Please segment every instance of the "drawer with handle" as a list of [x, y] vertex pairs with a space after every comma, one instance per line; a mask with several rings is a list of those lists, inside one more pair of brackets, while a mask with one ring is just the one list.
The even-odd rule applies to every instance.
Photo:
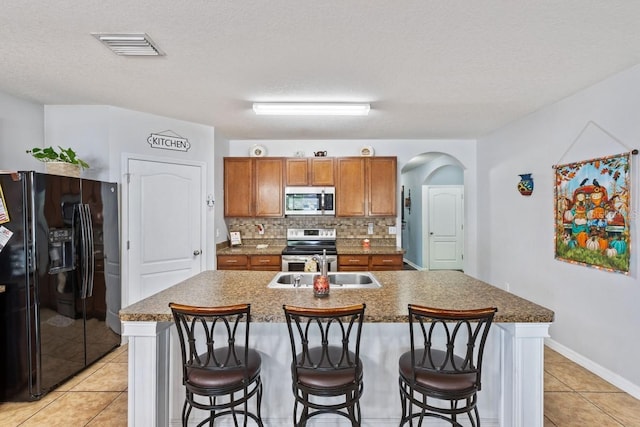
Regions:
[[388, 255], [372, 255], [370, 262], [370, 270], [402, 270], [403, 262], [403, 256], [400, 254], [390, 254]]
[[256, 270], [279, 271], [281, 270], [281, 256], [277, 255], [254, 255], [250, 257], [250, 270]]
[[217, 266], [218, 270], [244, 270], [248, 269], [248, 259], [247, 255], [217, 255]]
[[369, 266], [369, 255], [338, 255], [338, 269], [341, 271], [367, 271]]

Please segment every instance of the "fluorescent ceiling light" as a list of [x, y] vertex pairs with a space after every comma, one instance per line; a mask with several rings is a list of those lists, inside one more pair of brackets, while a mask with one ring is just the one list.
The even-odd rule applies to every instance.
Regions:
[[368, 115], [371, 106], [367, 103], [277, 103], [259, 103], [253, 103], [253, 110], [258, 115]]
[[108, 47], [118, 55], [127, 56], [164, 56], [165, 54], [151, 39], [147, 34], [143, 33], [114, 34], [98, 33], [92, 33], [92, 35]]

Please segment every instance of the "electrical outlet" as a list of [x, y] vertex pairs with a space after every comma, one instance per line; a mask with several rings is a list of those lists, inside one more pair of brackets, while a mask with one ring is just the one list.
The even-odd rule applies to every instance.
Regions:
[[374, 224], [372, 223], [368, 223], [368, 226], [367, 233], [370, 235], [374, 234]]
[[397, 232], [397, 228], [394, 226], [389, 226], [388, 229], [388, 234], [393, 235], [395, 235]]

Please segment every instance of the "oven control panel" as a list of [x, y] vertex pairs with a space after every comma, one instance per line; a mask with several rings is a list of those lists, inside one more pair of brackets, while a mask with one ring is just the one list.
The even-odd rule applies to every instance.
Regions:
[[312, 240], [336, 240], [336, 229], [324, 228], [319, 229], [287, 229], [287, 240], [303, 240], [307, 239]]

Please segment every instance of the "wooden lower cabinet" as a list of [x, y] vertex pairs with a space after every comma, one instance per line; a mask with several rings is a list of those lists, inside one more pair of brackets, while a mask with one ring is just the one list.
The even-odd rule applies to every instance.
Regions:
[[338, 271], [378, 271], [403, 270], [403, 258], [402, 254], [391, 254], [387, 255], [338, 255]]
[[281, 271], [281, 256], [277, 255], [252, 255], [250, 258], [250, 270]]
[[281, 271], [281, 255], [217, 255], [217, 270], [249, 270], [272, 271]]
[[[338, 271], [376, 271], [403, 270], [403, 254], [382, 254], [370, 255], [360, 254], [358, 255], [338, 255]], [[217, 270], [250, 270], [273, 271], [281, 271], [282, 266], [280, 255], [217, 255]]]
[[217, 270], [246, 270], [248, 265], [248, 255], [217, 255]]
[[369, 266], [369, 255], [338, 255], [338, 271], [367, 271]]
[[392, 255], [371, 255], [370, 260], [370, 265], [369, 267], [371, 271], [398, 270], [403, 270], [403, 256], [400, 254], [394, 254]]

